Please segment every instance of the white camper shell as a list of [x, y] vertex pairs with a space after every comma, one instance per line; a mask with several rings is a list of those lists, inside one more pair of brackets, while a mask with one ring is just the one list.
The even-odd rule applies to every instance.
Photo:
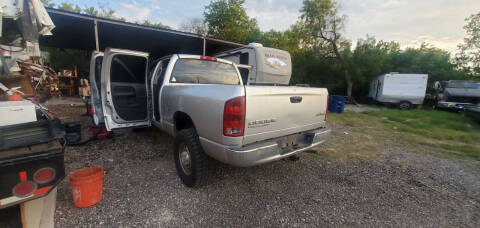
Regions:
[[241, 74], [243, 83], [244, 85], [255, 84], [265, 84], [284, 85], [288, 85], [291, 77], [292, 72], [291, 55], [286, 51], [272, 48], [264, 47], [260, 44], [256, 43], [252, 43], [247, 46], [231, 50], [217, 54], [216, 57], [228, 60], [234, 62], [238, 67]]
[[419, 105], [423, 103], [425, 96], [427, 87], [428, 75], [426, 74], [411, 74], [389, 73], [380, 76], [371, 81], [369, 97], [378, 102], [384, 103], [397, 104], [400, 109], [410, 109], [414, 105]]

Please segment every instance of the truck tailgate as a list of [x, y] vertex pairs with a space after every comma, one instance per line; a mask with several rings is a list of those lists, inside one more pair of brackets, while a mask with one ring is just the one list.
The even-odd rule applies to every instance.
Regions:
[[325, 125], [324, 119], [326, 114], [328, 94], [327, 89], [321, 88], [317, 88], [286, 86], [245, 86], [246, 100], [246, 107], [245, 128], [243, 144], [247, 144], [268, 139], [289, 135], [318, 128]]

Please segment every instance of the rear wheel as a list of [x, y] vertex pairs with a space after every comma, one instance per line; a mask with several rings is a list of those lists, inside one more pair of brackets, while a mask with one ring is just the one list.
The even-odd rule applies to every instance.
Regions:
[[203, 149], [200, 144], [197, 133], [194, 128], [190, 128], [179, 131], [174, 141], [174, 157], [177, 173], [180, 178], [184, 184], [188, 187], [198, 187], [204, 185], [207, 177], [208, 165], [208, 156], [204, 153]]
[[401, 110], [408, 110], [412, 108], [412, 104], [409, 102], [407, 101], [403, 101], [398, 104], [398, 108]]

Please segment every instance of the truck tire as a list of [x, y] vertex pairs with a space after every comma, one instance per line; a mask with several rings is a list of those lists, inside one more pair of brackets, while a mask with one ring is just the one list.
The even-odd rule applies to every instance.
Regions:
[[180, 130], [174, 140], [174, 159], [177, 173], [184, 185], [188, 187], [199, 187], [205, 184], [208, 174], [208, 162], [209, 158], [204, 152], [195, 129], [191, 128]]
[[403, 101], [398, 104], [398, 108], [401, 110], [408, 110], [412, 108], [412, 104], [409, 102], [407, 101]]

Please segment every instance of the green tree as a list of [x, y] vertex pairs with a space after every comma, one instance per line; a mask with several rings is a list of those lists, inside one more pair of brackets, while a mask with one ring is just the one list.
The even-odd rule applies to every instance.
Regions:
[[401, 52], [393, 54], [391, 59], [392, 71], [403, 73], [422, 73], [429, 74], [429, 82], [431, 85], [434, 81], [451, 80], [464, 80], [467, 76], [464, 72], [457, 70], [449, 52], [440, 49], [426, 43], [424, 43], [418, 48], [408, 48]]
[[200, 35], [207, 35], [208, 31], [208, 27], [205, 21], [201, 18], [193, 18], [181, 24], [180, 29], [181, 31], [199, 34]]
[[350, 72], [349, 72], [348, 59], [351, 54], [350, 48], [350, 44], [340, 33], [344, 28], [344, 23], [347, 18], [343, 15], [339, 15], [338, 10], [338, 3], [334, 0], [304, 0], [299, 24], [303, 29], [302, 34], [306, 35], [304, 40], [306, 46], [315, 47], [323, 47], [319, 49], [324, 57], [332, 57], [337, 60], [343, 72], [344, 78], [347, 85], [347, 96], [351, 98], [353, 86], [353, 81]]
[[480, 12], [472, 15], [464, 20], [468, 23], [463, 27], [468, 35], [464, 38], [464, 42], [458, 46], [458, 53], [455, 59], [459, 67], [477, 79], [480, 79]]
[[168, 29], [169, 29], [171, 28], [167, 25], [165, 25], [160, 22], [156, 23], [154, 22], [150, 22], [150, 21], [146, 19], [142, 22], [144, 23], [139, 23], [137, 24], [141, 24], [153, 27]]
[[103, 5], [99, 5], [98, 9], [92, 6], [83, 8], [82, 11], [85, 14], [93, 16], [106, 18], [124, 21], [127, 19], [123, 18], [120, 18], [116, 16], [115, 17], [115, 12], [114, 10]]
[[370, 82], [373, 78], [391, 70], [392, 66], [390, 62], [393, 54], [400, 52], [400, 45], [395, 42], [390, 42], [378, 41], [373, 37], [367, 35], [366, 39], [359, 39], [349, 61], [349, 71], [352, 75], [352, 80], [356, 86], [353, 89], [352, 93], [359, 95], [363, 95], [367, 93], [369, 88]]
[[88, 15], [94, 16], [98, 16], [99, 15], [99, 11], [94, 7], [93, 6], [91, 7], [86, 7], [83, 9], [83, 13], [84, 13]]
[[300, 47], [300, 43], [302, 38], [301, 33], [299, 28], [293, 25], [291, 28], [283, 32], [272, 30], [262, 33], [261, 38], [257, 41], [262, 43], [264, 46], [276, 48], [288, 51], [292, 55], [297, 54], [302, 51]]
[[81, 13], [82, 12], [82, 8], [79, 6], [75, 4], [66, 2], [64, 2], [60, 3], [57, 7], [59, 9], [60, 9], [77, 13]]
[[208, 26], [208, 35], [212, 36], [219, 39], [242, 43], [247, 43], [259, 39], [261, 35], [260, 29], [258, 28], [257, 21], [254, 19], [249, 18], [243, 6], [245, 0], [215, 0], [210, 2], [210, 4], [206, 6], [204, 13], [205, 22]]

